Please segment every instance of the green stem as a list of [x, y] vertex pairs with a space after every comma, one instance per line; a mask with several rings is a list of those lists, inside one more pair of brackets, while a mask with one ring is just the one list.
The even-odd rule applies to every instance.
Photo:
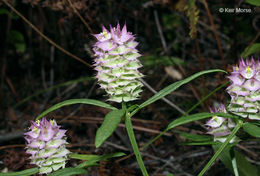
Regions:
[[199, 176], [203, 176], [207, 170], [211, 167], [212, 163], [216, 160], [221, 153], [229, 143], [238, 131], [243, 125], [243, 122], [239, 120], [236, 126], [228, 137], [225, 141], [216, 152], [214, 155], [202, 170], [198, 175]]
[[159, 134], [147, 143], [142, 147], [140, 149], [141, 151], [145, 149], [154, 142], [158, 139], [168, 131], [168, 129], [165, 129], [164, 131]]
[[232, 165], [235, 176], [239, 176], [237, 165], [237, 161], [235, 155], [234, 147], [232, 147], [230, 151], [230, 153], [232, 161]]
[[216, 92], [224, 87], [230, 83], [228, 80], [227, 82], [226, 82], [215, 89], [207, 95], [204, 97], [198, 102], [194, 105], [187, 111], [186, 110], [186, 114], [188, 114], [192, 111], [198, 106], [206, 100]]
[[140, 168], [142, 172], [143, 176], [148, 176], [148, 173], [145, 167], [139, 150], [135, 137], [132, 125], [131, 118], [130, 114], [127, 111], [125, 118], [125, 122], [126, 128], [131, 144], [133, 148], [134, 152], [135, 155]]

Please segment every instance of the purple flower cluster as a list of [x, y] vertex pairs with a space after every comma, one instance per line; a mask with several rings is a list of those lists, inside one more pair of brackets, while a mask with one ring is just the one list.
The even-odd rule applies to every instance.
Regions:
[[255, 61], [252, 57], [249, 61], [249, 59], [244, 60], [242, 59], [240, 60], [238, 65], [234, 67], [233, 66], [233, 70], [228, 78], [231, 80], [231, 85], [227, 88], [227, 92], [231, 95], [231, 100], [227, 110], [237, 115], [242, 117], [256, 120], [260, 120], [260, 65], [259, 60]]
[[26, 153], [30, 154], [31, 163], [36, 165], [40, 167], [40, 173], [42, 174], [51, 172], [65, 167], [67, 157], [70, 152], [66, 148], [66, 138], [65, 134], [66, 130], [62, 130], [57, 124], [55, 120], [48, 121], [45, 117], [38, 121], [31, 121], [30, 131], [25, 133], [25, 138], [27, 142]]
[[[230, 134], [232, 130], [235, 126], [236, 124], [234, 120], [230, 118], [227, 118], [229, 119], [219, 116], [214, 116], [209, 120], [207, 121], [206, 126], [207, 126], [209, 131], [208, 134], [210, 134], [214, 136], [214, 141], [217, 141], [224, 142], [229, 134]], [[220, 112], [227, 113], [226, 109], [224, 104], [220, 104], [220, 107], [211, 109], [210, 110], [211, 113], [215, 113]], [[230, 141], [231, 143], [239, 140], [236, 136]]]
[[143, 66], [137, 58], [141, 56], [136, 48], [138, 44], [135, 40], [134, 34], [133, 36], [131, 32], [127, 31], [126, 25], [123, 26], [122, 31], [120, 28], [119, 23], [116, 28], [111, 26], [109, 32], [103, 25], [103, 29], [102, 33], [97, 34], [93, 35], [96, 37], [97, 41], [93, 48], [96, 57], [94, 66], [97, 73], [97, 78], [100, 86], [108, 93], [110, 101], [120, 102], [125, 101], [125, 102], [134, 100], [138, 98], [141, 91], [142, 84], [139, 79], [144, 76], [137, 70]]

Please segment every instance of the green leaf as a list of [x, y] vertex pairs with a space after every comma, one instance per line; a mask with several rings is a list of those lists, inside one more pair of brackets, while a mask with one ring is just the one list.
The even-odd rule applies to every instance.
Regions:
[[79, 168], [75, 168], [69, 167], [71, 168], [65, 168], [54, 172], [48, 175], [49, 176], [69, 176], [82, 174], [86, 174], [88, 173], [85, 169]]
[[237, 151], [235, 151], [235, 155], [237, 162], [238, 172], [239, 170], [240, 175], [249, 176], [258, 176], [256, 167], [253, 166], [250, 162], [246, 160], [245, 156], [240, 153]]
[[251, 123], [245, 123], [243, 126], [243, 128], [246, 132], [252, 136], [256, 137], [260, 137], [260, 127], [258, 127], [258, 126]]
[[4, 15], [3, 14], [7, 15], [11, 17], [11, 19], [14, 19], [15, 20], [19, 18], [19, 16], [17, 14], [11, 13], [6, 9], [4, 8], [0, 8], [0, 15]]
[[95, 139], [95, 146], [98, 148], [107, 138], [111, 136], [114, 131], [117, 127], [125, 113], [125, 110], [121, 109], [122, 110], [114, 110], [110, 112], [106, 115], [102, 124], [98, 130], [97, 131]]
[[242, 57], [246, 57], [252, 54], [259, 53], [260, 53], [260, 43], [256, 43], [251, 46], [246, 48], [241, 55]]
[[258, 0], [245, 0], [246, 3], [257, 6], [260, 6], [260, 1]]
[[178, 131], [174, 131], [177, 132], [181, 136], [189, 140], [199, 142], [205, 141], [204, 142], [208, 141], [206, 142], [212, 141], [213, 137], [212, 139], [212, 136], [206, 135], [202, 135], [189, 133]]
[[166, 87], [160, 91], [140, 105], [140, 108], [142, 108], [160, 99], [169, 94], [177, 89], [181, 86], [204, 74], [206, 74], [214, 72], [223, 72], [227, 73], [224, 70], [216, 69], [212, 70], [208, 70], [199, 72], [191, 76], [180, 81], [178, 81]]
[[32, 169], [27, 169], [22, 171], [14, 172], [4, 173], [0, 173], [0, 176], [29, 176], [35, 174], [39, 172], [39, 168], [30, 168]]
[[168, 176], [174, 176], [174, 174], [170, 173], [168, 174], [166, 175]]
[[235, 118], [237, 117], [230, 114], [222, 113], [212, 113], [202, 112], [204, 113], [199, 113], [187, 116], [183, 116], [171, 122], [166, 129], [167, 131], [177, 126], [185, 124], [191, 122], [207, 118], [215, 116], [218, 116], [230, 118]]
[[4, 8], [0, 8], [0, 15], [4, 14], [8, 15], [9, 13], [9, 11], [8, 10]]
[[168, 131], [173, 128], [177, 126], [192, 122], [197, 120], [201, 120], [207, 118], [215, 116], [220, 116], [230, 118], [236, 118], [238, 117], [230, 114], [222, 113], [207, 113], [203, 112], [205, 113], [199, 113], [191, 115], [185, 116], [183, 116], [171, 122], [166, 129], [151, 140], [142, 147], [143, 149], [147, 147], [159, 138]]
[[239, 176], [238, 168], [237, 159], [235, 156], [235, 152], [234, 154], [235, 150], [233, 146], [230, 151], [231, 159], [232, 166], [233, 168], [233, 172], [235, 176]]
[[188, 145], [192, 146], [203, 145], [213, 145], [217, 143], [213, 141], [206, 141], [204, 142], [183, 142], [179, 144], [182, 145]]
[[108, 104], [97, 100], [89, 99], [69, 99], [71, 100], [67, 100], [54, 105], [48, 109], [46, 110], [36, 117], [36, 120], [38, 120], [47, 114], [51, 112], [64, 106], [66, 106], [74, 104], [86, 104], [93, 105], [106, 108], [108, 109], [115, 110], [116, 108]]
[[95, 163], [103, 160], [106, 160], [113, 157], [117, 157], [124, 156], [125, 154], [121, 152], [116, 152], [118, 153], [113, 153], [100, 156], [96, 155], [87, 155], [75, 154], [71, 154], [70, 157], [75, 159], [86, 160], [88, 160], [78, 165], [77, 168], [83, 168], [95, 165], [97, 165], [97, 163]]
[[85, 168], [95, 166], [99, 166], [99, 164], [95, 162], [91, 161], [86, 161], [84, 162], [83, 162], [77, 166], [75, 167], [78, 168]]
[[24, 52], [26, 48], [26, 45], [23, 34], [20, 32], [15, 30], [11, 30], [9, 33], [8, 38], [11, 42], [13, 45], [14, 43], [14, 45], [19, 52]]
[[143, 176], [147, 176], [149, 175], [146, 169], [143, 161], [142, 158], [141, 154], [139, 150], [138, 145], [136, 141], [134, 133], [132, 124], [130, 115], [128, 113], [125, 118], [125, 122], [127, 133], [133, 149], [134, 151], [134, 153], [136, 157], [136, 159], [140, 168], [142, 172], [142, 174]]
[[98, 162], [99, 161], [108, 159], [114, 157], [120, 157], [125, 155], [125, 153], [119, 152], [115, 153], [114, 153], [103, 155], [96, 155], [88, 154], [90, 155], [86, 154], [72, 154], [71, 153], [70, 158], [82, 160], [86, 160]]

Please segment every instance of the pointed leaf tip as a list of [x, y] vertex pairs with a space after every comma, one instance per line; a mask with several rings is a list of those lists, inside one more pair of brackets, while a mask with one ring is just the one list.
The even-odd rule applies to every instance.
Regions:
[[106, 115], [104, 120], [102, 124], [98, 130], [97, 131], [95, 139], [95, 144], [96, 148], [100, 147], [107, 138], [111, 136], [114, 131], [117, 127], [125, 113], [125, 110], [121, 109], [122, 110], [115, 110], [110, 112]]

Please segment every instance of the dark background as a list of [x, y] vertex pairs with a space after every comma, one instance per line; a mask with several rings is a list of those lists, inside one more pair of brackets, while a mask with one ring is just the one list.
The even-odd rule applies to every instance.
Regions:
[[[67, 0], [9, 0], [11, 4], [43, 33], [60, 46], [88, 63], [93, 64], [92, 46], [95, 42], [95, 38], [91, 34], [101, 33], [101, 25], [107, 26], [126, 23], [129, 31], [136, 35], [136, 39], [139, 43], [138, 49], [143, 56], [139, 58], [143, 65], [140, 71], [145, 75], [144, 79], [151, 87], [157, 91], [172, 83], [202, 70], [218, 68], [230, 71], [233, 65], [237, 62], [245, 48], [254, 42], [259, 42], [260, 16], [260, 7], [256, 7], [241, 1], [208, 0], [207, 3], [210, 13], [206, 9], [204, 0], [197, 1], [192, 6], [192, 1], [148, 0], [132, 1], [106, 0], [77, 0], [71, 1], [90, 28], [87, 28], [73, 10]], [[106, 101], [105, 93], [96, 83], [94, 70], [57, 49], [43, 38], [1, 1], [0, 6], [0, 67], [1, 71], [0, 102], [0, 170], [16, 171], [31, 167], [23, 148], [25, 143], [21, 133], [27, 130], [30, 121], [47, 108], [61, 101], [74, 98], [88, 98]], [[105, 115], [108, 111], [104, 109], [86, 105], [73, 105], [61, 109], [49, 114], [47, 118], [55, 118], [67, 132], [70, 150], [74, 152], [97, 154], [104, 154], [121, 151], [130, 154], [131, 148], [124, 127], [119, 127], [113, 135], [98, 150], [94, 146], [95, 133]], [[180, 145], [186, 140], [172, 130], [168, 136], [164, 136], [158, 140], [143, 153], [143, 158], [149, 173], [155, 175], [166, 175], [171, 172], [176, 175], [197, 175], [213, 154], [211, 146], [192, 146]], [[139, 145], [143, 145], [155, 136], [157, 131], [165, 129], [170, 122], [182, 114], [163, 101], [158, 101], [144, 109], [134, 117], [133, 125], [142, 128], [135, 131]], [[213, 73], [195, 80], [169, 95], [167, 99], [186, 111], [202, 98], [227, 80], [223, 73]], [[134, 157], [120, 161], [114, 159], [100, 163], [100, 166], [91, 168], [90, 175], [141, 175]], [[225, 102], [230, 99], [223, 89], [193, 111], [198, 112], [208, 111], [208, 107], [219, 102]], [[176, 128], [176, 130], [197, 134], [204, 134], [206, 130], [202, 122], [189, 124]], [[259, 162], [256, 144], [244, 142], [242, 146], [251, 152], [240, 150], [251, 159], [253, 163]], [[221, 162], [217, 162], [209, 171], [207, 175], [231, 175]], [[219, 13], [219, 8], [234, 8], [237, 7], [251, 9], [251, 13]], [[154, 94], [145, 86], [140, 100], [133, 102], [140, 104]], [[78, 161], [71, 160], [67, 166], [74, 166]], [[215, 31], [210, 22], [210, 18], [214, 21]], [[219, 46], [215, 36], [214, 31], [219, 39]], [[120, 107], [118, 104], [111, 102], [112, 105]], [[160, 36], [159, 30], [163, 31]]]

